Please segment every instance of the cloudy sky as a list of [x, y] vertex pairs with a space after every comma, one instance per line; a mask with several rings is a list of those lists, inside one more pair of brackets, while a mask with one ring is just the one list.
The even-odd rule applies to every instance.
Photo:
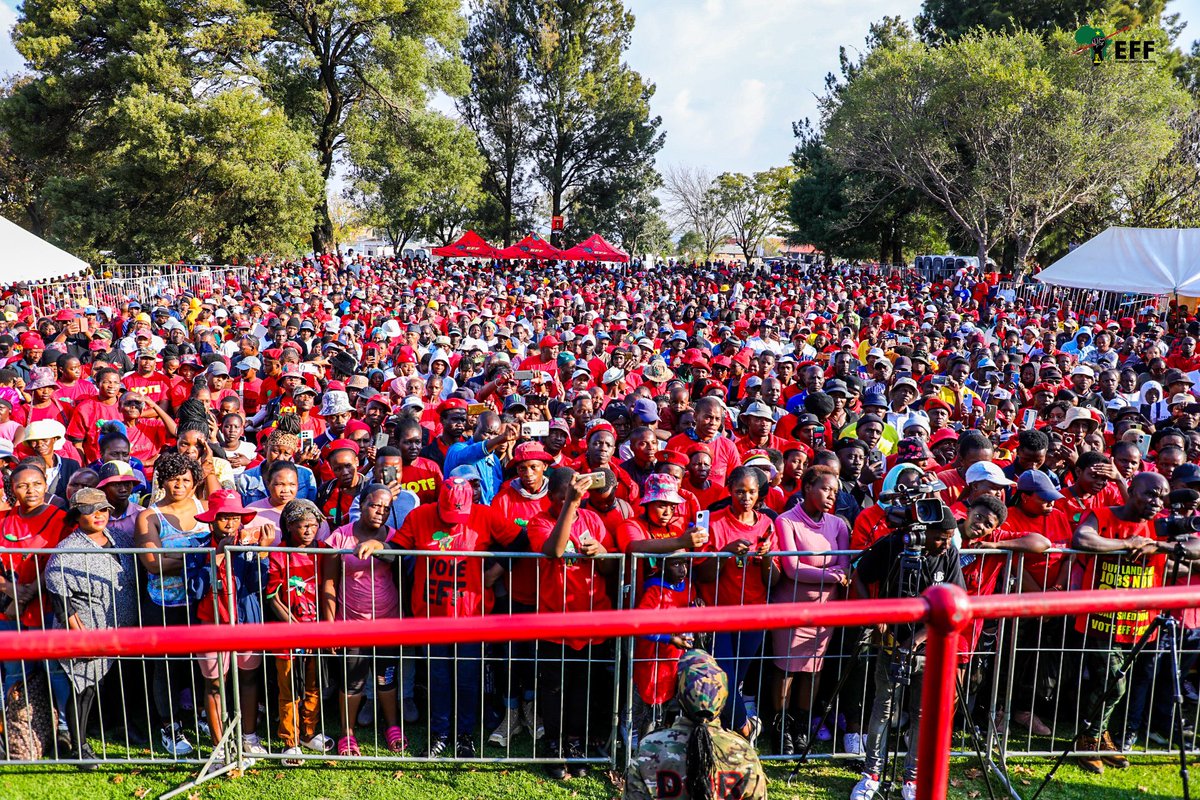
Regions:
[[[659, 156], [659, 167], [675, 164], [706, 167], [713, 171], [754, 171], [785, 163], [793, 147], [792, 121], [816, 117], [815, 96], [823, 90], [824, 75], [837, 69], [838, 46], [862, 47], [869, 23], [889, 14], [911, 19], [920, 8], [921, 0], [625, 0], [637, 18], [627, 61], [658, 87], [651, 105], [667, 132], [666, 144]], [[1185, 47], [1200, 36], [1200, 0], [1172, 0], [1167, 8], [1190, 23], [1182, 37]], [[19, 70], [22, 63], [6, 34], [0, 37], [0, 74]], [[16, 18], [15, 0], [0, 0], [0, 30], [8, 31]]]

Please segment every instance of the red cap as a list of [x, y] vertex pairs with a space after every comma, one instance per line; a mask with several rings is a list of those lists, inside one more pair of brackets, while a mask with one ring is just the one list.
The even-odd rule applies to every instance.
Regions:
[[282, 350], [279, 348], [271, 348], [263, 351], [263, 357], [275, 360], [280, 360], [282, 356]]
[[513, 466], [526, 461], [542, 461], [548, 464], [552, 463], [554, 459], [544, 448], [539, 442], [525, 442], [516, 446], [508, 463]]
[[28, 332], [21, 336], [19, 341], [21, 348], [25, 350], [40, 349], [45, 349], [45, 345], [43, 339], [38, 333]]
[[54, 319], [61, 322], [71, 321], [76, 319], [76, 313], [73, 309], [64, 308], [57, 312]]
[[540, 348], [549, 348], [559, 346], [561, 345], [561, 341], [553, 335], [549, 335], [544, 337], [539, 341], [538, 346]]
[[586, 428], [584, 436], [585, 441], [589, 440], [594, 435], [598, 433], [607, 431], [616, 438], [616, 432], [614, 426], [607, 421], [602, 420], [593, 420]]
[[1048, 383], [1040, 383], [1035, 385], [1031, 391], [1032, 395], [1040, 392], [1047, 392], [1053, 394], [1057, 393], [1057, 387], [1054, 386]]
[[924, 404], [925, 411], [929, 411], [930, 409], [937, 408], [942, 409], [952, 414], [953, 410], [952, 407], [947, 403], [939, 398], [931, 397], [926, 400]]
[[370, 426], [361, 420], [355, 419], [351, 419], [346, 424], [343, 431], [343, 437], [348, 438], [355, 433], [362, 431], [370, 433]]
[[344, 438], [339, 438], [328, 443], [321, 451], [322, 458], [329, 459], [332, 454], [340, 450], [351, 450], [356, 456], [360, 452], [358, 444], [352, 440]]
[[688, 457], [682, 452], [675, 450], [662, 450], [657, 455], [657, 462], [673, 464], [685, 468], [688, 466]]
[[453, 525], [463, 523], [469, 519], [473, 505], [474, 490], [470, 481], [457, 477], [451, 477], [444, 481], [438, 496], [438, 515], [443, 522]]
[[454, 397], [443, 400], [437, 407], [437, 411], [439, 415], [443, 414], [451, 410], [467, 410], [469, 405], [465, 399]]
[[689, 457], [694, 454], [699, 453], [709, 454], [710, 458], [713, 454], [712, 448], [708, 444], [701, 442], [694, 442], [687, 448], [686, 453]]

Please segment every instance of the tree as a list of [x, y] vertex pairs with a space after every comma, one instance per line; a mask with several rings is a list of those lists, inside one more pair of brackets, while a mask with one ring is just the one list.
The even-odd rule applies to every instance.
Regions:
[[992, 31], [1011, 33], [1021, 29], [1048, 34], [1060, 28], [1073, 31], [1087, 22], [1103, 18], [1112, 21], [1113, 27], [1159, 25], [1167, 0], [1015, 0], [925, 0], [916, 21], [917, 31], [929, 42], [955, 39], [978, 27]]
[[715, 180], [715, 199], [724, 212], [726, 222], [735, 242], [741, 250], [748, 265], [757, 256], [766, 236], [780, 231], [785, 219], [787, 203], [793, 172], [792, 167], [777, 167], [749, 176], [739, 173], [723, 173]]
[[16, 85], [0, 105], [0, 116], [14, 160], [29, 167], [37, 200], [29, 204], [31, 225], [45, 227], [49, 236], [85, 258], [110, 250], [120, 258], [143, 260], [189, 257], [204, 253], [216, 258], [272, 250], [293, 251], [297, 230], [308, 227], [317, 173], [309, 150], [284, 119], [253, 87], [228, 78], [252, 53], [267, 28], [263, 16], [247, 12], [241, 0], [168, 0], [145, 4], [80, 4], [66, 0], [30, 0], [23, 4], [13, 40], [33, 73]]
[[700, 238], [699, 258], [707, 259], [728, 234], [728, 228], [723, 211], [716, 198], [714, 177], [705, 168], [687, 167], [677, 165], [668, 168], [664, 176], [664, 189], [669, 205], [669, 213], [674, 217], [679, 228], [685, 228]]
[[676, 244], [675, 252], [679, 255], [692, 258], [706, 258], [711, 251], [705, 252], [705, 244], [703, 236], [694, 230], [690, 230], [683, 233]]
[[594, 205], [593, 214], [621, 205], [623, 195], [640, 191], [639, 182], [630, 180], [629, 175], [644, 175], [653, 170], [653, 158], [664, 142], [664, 135], [658, 131], [662, 119], [650, 116], [649, 103], [655, 88], [620, 60], [628, 45], [634, 19], [619, 0], [509, 0], [517, 4], [529, 97], [532, 168], [534, 177], [548, 195], [551, 215], [572, 215], [575, 205]]
[[1012, 238], [1020, 265], [1049, 226], [1073, 208], [1095, 201], [1122, 176], [1135, 181], [1172, 147], [1175, 137], [1167, 120], [1187, 100], [1166, 69], [1152, 65], [1142, 68], [1110, 63], [1096, 67], [1076, 56], [1066, 33], [1046, 39], [1025, 31], [1010, 35], [976, 31], [935, 49], [903, 36], [867, 54], [851, 79], [822, 98], [826, 142], [842, 168], [862, 170], [898, 183], [927, 197], [975, 247], [982, 261], [997, 244]]
[[824, 253], [852, 259], [875, 259], [882, 263], [901, 264], [918, 252], [943, 252], [946, 248], [938, 222], [929, 212], [928, 203], [917, 193], [873, 174], [844, 169], [835, 162], [821, 138], [806, 120], [792, 126], [798, 141], [792, 160], [798, 176], [791, 184], [787, 215], [792, 228], [789, 238], [792, 242], [811, 244]]
[[[426, 108], [429, 93], [440, 89], [454, 96], [465, 90], [466, 74], [457, 52], [465, 25], [455, 0], [245, 0], [250, 7], [268, 17], [271, 27], [261, 57], [265, 70], [264, 88], [285, 111], [295, 127], [310, 137], [326, 186], [347, 143], [346, 133], [351, 117], [367, 103], [387, 112], [387, 125], [401, 127]], [[314, 252], [327, 252], [333, 241], [327, 194], [323, 192], [317, 200], [312, 242]]]
[[388, 126], [389, 110], [368, 103], [361, 111], [351, 128], [351, 195], [363, 210], [365, 220], [386, 235], [396, 251], [400, 252], [409, 240], [419, 237], [436, 238], [444, 245], [451, 241], [476, 204], [482, 161], [475, 146], [475, 137], [469, 129], [434, 111], [415, 112], [404, 126]]
[[517, 240], [525, 229], [532, 201], [525, 192], [528, 169], [530, 108], [524, 91], [526, 69], [516, 11], [516, 0], [474, 0], [469, 30], [463, 44], [463, 57], [470, 71], [469, 91], [460, 98], [457, 108], [465, 123], [475, 133], [478, 149], [484, 160], [482, 187], [489, 200], [484, 207], [485, 215], [494, 219], [487, 232], [507, 245]]

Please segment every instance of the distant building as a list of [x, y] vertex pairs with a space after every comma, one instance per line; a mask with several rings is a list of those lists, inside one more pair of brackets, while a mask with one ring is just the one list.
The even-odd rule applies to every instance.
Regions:
[[785, 243], [780, 246], [779, 257], [808, 264], [815, 264], [820, 262], [824, 255], [823, 253], [810, 244], [791, 244]]

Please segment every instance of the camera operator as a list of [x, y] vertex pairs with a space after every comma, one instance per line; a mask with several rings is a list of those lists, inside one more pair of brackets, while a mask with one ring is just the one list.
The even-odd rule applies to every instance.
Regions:
[[[1072, 547], [1101, 555], [1088, 560], [1083, 589], [1147, 588], [1163, 585], [1168, 567], [1167, 555], [1178, 548], [1185, 561], [1200, 558], [1200, 540], [1189, 532], [1191, 527], [1170, 522], [1191, 523], [1195, 518], [1172, 518], [1156, 532], [1155, 519], [1163, 510], [1169, 494], [1168, 480], [1158, 473], [1140, 473], [1132, 479], [1124, 505], [1095, 508], [1080, 521], [1072, 541]], [[1085, 636], [1084, 649], [1089, 678], [1085, 690], [1091, 712], [1075, 742], [1075, 750], [1082, 752], [1079, 763], [1084, 770], [1099, 774], [1108, 766], [1124, 770], [1130, 763], [1120, 753], [1109, 731], [1109, 719], [1128, 688], [1120, 669], [1128, 653], [1157, 615], [1157, 610], [1123, 612], [1095, 612], [1075, 618], [1076, 631]]]
[[[879, 791], [885, 760], [885, 740], [899, 689], [906, 690], [910, 724], [908, 750], [904, 766], [903, 800], [912, 800], [916, 795], [916, 748], [920, 712], [925, 633], [924, 626], [902, 625], [894, 628], [878, 625], [882, 643], [878, 653], [875, 672], [875, 695], [867, 731], [864, 774], [851, 793], [851, 800], [872, 800]], [[924, 526], [908, 523], [896, 527], [895, 531], [873, 545], [862, 554], [857, 564], [857, 580], [874, 587], [876, 596], [884, 598], [915, 597], [933, 585], [948, 583], [965, 588], [958, 549], [953, 544], [956, 522], [948, 507], [935, 499], [933, 507], [941, 516]], [[924, 541], [918, 547], [919, 531], [924, 527]]]

